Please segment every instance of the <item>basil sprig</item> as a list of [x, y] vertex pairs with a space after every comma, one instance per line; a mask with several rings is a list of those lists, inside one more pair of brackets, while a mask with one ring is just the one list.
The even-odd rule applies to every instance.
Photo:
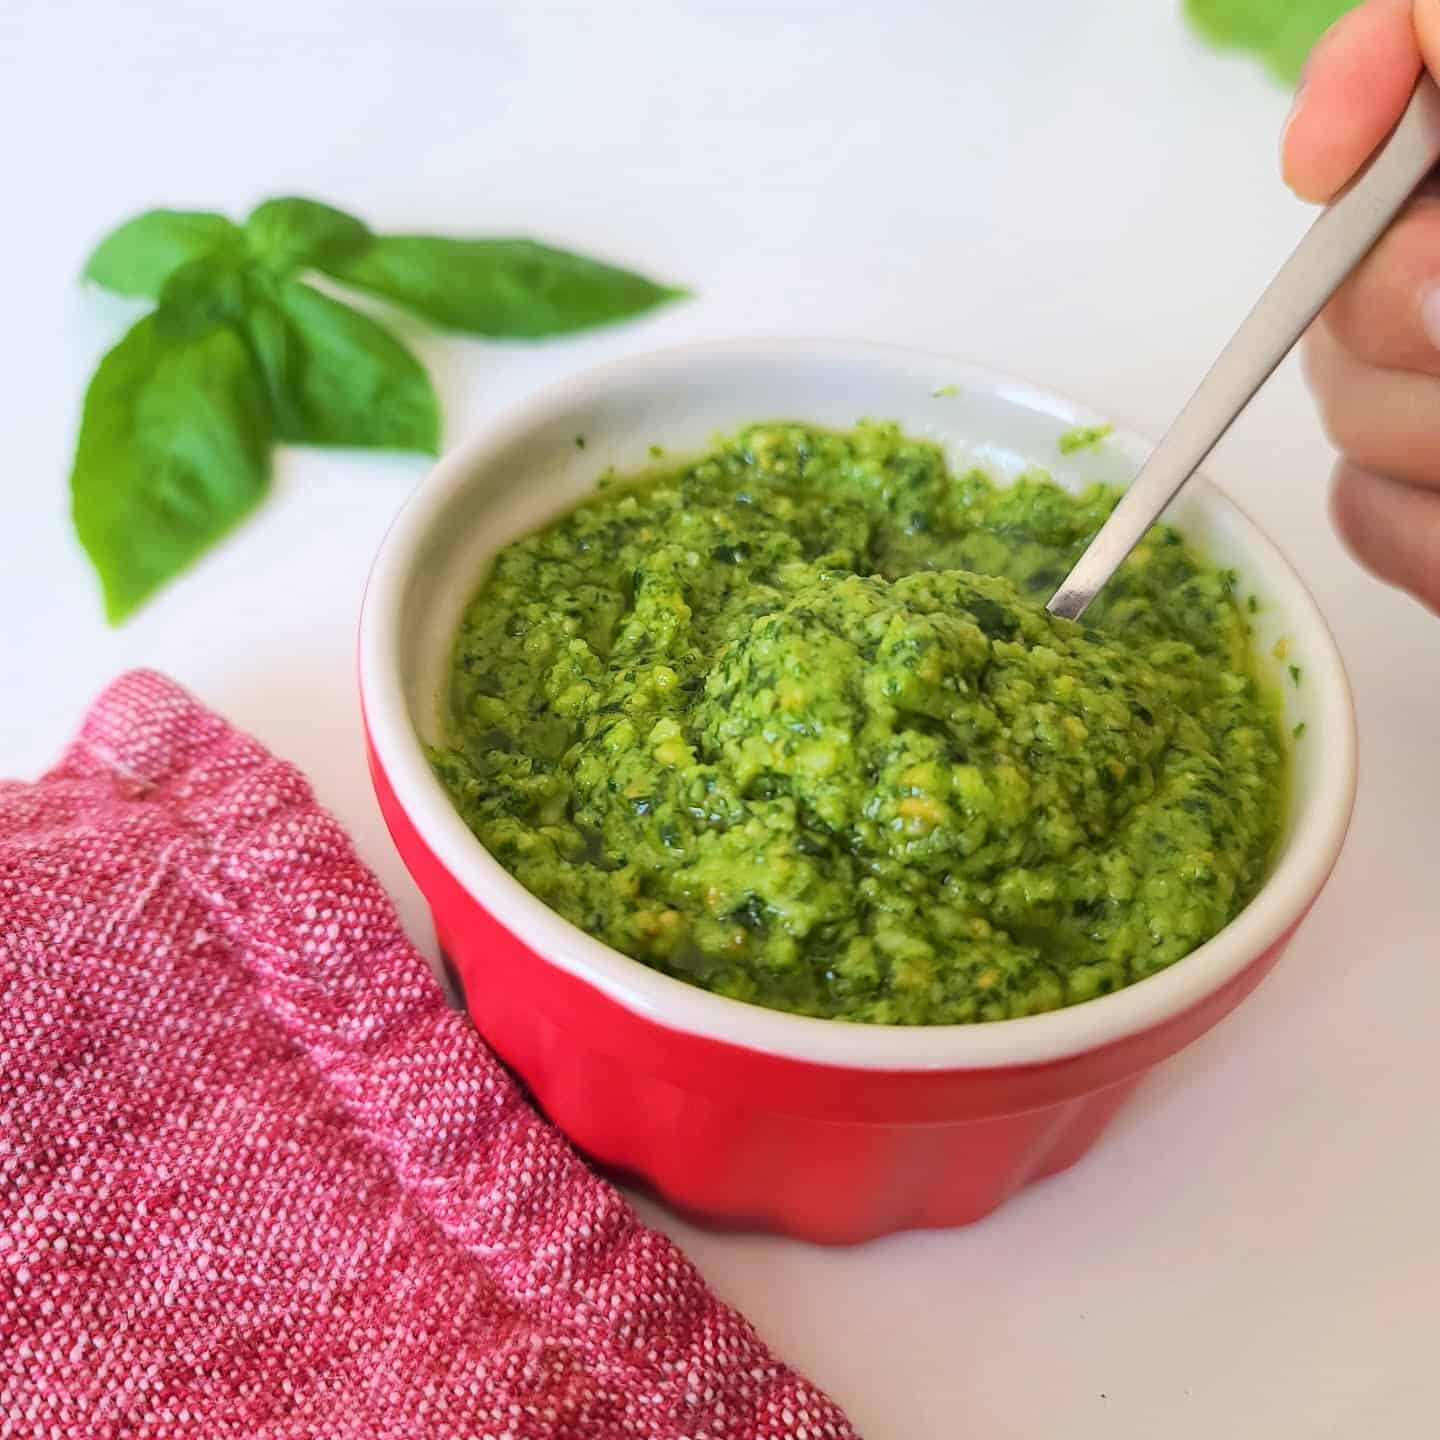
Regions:
[[494, 338], [540, 338], [619, 321], [686, 294], [631, 272], [529, 240], [376, 234], [357, 218], [314, 200], [294, 197], [266, 200], [240, 225], [212, 212], [148, 211], [122, 224], [100, 243], [85, 266], [86, 277], [119, 294], [152, 299], [156, 304], [103, 359], [87, 390], [71, 481], [75, 529], [99, 576], [108, 620], [120, 622], [243, 518], [266, 494], [274, 442], [436, 452], [440, 436], [439, 404], [425, 369], [405, 345], [376, 321], [307, 283], [309, 271], [412, 312], [440, 327]]

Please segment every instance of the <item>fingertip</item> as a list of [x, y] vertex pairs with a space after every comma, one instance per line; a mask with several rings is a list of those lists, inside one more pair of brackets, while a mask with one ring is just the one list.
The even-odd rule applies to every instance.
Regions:
[[1328, 500], [1328, 508], [1331, 525], [1346, 551], [1355, 562], [1390, 584], [1400, 584], [1391, 555], [1393, 548], [1377, 510], [1381, 495], [1389, 482], [1342, 458], [1333, 469]]
[[[1317, 203], [1328, 199], [1347, 182], [1394, 125], [1409, 99], [1422, 62], [1412, 15], [1412, 0], [1369, 0], [1331, 25], [1311, 51], [1281, 138], [1281, 173], [1286, 184], [1302, 199]], [[1437, 14], [1437, 40], [1440, 36], [1440, 18]]]
[[1292, 145], [1292, 134], [1300, 117], [1304, 96], [1303, 85], [1297, 92], [1281, 132], [1280, 147], [1280, 165], [1282, 180], [1297, 197], [1311, 204], [1323, 203], [1333, 191], [1327, 172], [1318, 172], [1311, 162], [1312, 147], [1306, 144], [1303, 134], [1300, 142]]
[[1440, 75], [1440, 0], [1413, 0], [1412, 20], [1421, 54], [1427, 67], [1435, 75]]
[[1431, 610], [1440, 612], [1440, 497], [1432, 491], [1420, 490], [1390, 477], [1366, 471], [1343, 459], [1333, 473], [1329, 507], [1333, 526], [1348, 551], [1362, 565], [1386, 583], [1407, 592]]
[[1363, 364], [1384, 370], [1440, 377], [1440, 197], [1422, 192], [1388, 230], [1371, 253], [1340, 286], [1322, 312], [1317, 330]]
[[1356, 507], [1361, 472], [1347, 461], [1341, 460], [1336, 464], [1332, 473], [1328, 499], [1328, 506], [1331, 522], [1337, 534], [1350, 553], [1358, 558], [1355, 539], [1360, 522]]

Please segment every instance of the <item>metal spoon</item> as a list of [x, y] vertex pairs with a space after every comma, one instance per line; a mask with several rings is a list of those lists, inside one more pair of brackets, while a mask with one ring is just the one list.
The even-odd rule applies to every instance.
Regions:
[[1107, 520], [1048, 603], [1048, 611], [1077, 620], [1160, 514], [1232, 425], [1237, 416], [1281, 362], [1345, 278], [1371, 250], [1411, 195], [1440, 159], [1440, 88], [1424, 73], [1398, 124], [1346, 188], [1324, 209], [1232, 337]]

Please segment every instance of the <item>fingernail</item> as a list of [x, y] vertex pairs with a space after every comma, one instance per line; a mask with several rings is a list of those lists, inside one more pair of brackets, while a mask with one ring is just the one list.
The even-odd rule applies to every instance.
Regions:
[[1308, 53], [1302, 65], [1288, 114], [1282, 126], [1280, 137], [1281, 167], [1283, 176], [1285, 167], [1284, 158], [1288, 135], [1302, 107], [1308, 84], [1310, 72], [1316, 55], [1326, 36], [1322, 35]]
[[1305, 81], [1303, 75], [1301, 81], [1294, 95], [1291, 106], [1281, 130], [1279, 144], [1282, 176], [1286, 173], [1285, 158], [1288, 135], [1302, 108], [1305, 92]]
[[1305, 57], [1298, 76], [1289, 114], [1282, 131], [1282, 136], [1289, 128], [1301, 106], [1315, 64], [1321, 53], [1325, 50], [1341, 28], [1341, 21], [1336, 21], [1329, 26], [1312, 44]]
[[1421, 294], [1420, 315], [1423, 330], [1431, 344], [1440, 350], [1440, 285], [1433, 285]]

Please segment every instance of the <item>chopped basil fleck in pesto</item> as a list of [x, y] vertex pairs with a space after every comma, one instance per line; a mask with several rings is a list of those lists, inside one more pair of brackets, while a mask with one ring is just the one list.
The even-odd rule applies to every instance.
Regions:
[[1208, 565], [1168, 526], [1150, 531], [1080, 624], [1049, 617], [1042, 605], [1115, 503], [1100, 486], [1072, 496], [1037, 473], [1000, 489], [981, 473], [950, 474], [940, 449], [881, 423], [839, 433], [780, 423], [748, 427], [701, 460], [613, 487], [498, 554], [456, 635], [445, 745], [431, 759], [467, 823], [504, 867], [571, 922], [644, 963], [719, 993], [794, 1012], [858, 1021], [924, 1024], [1004, 1019], [1087, 1000], [1169, 966], [1229, 922], [1261, 884], [1279, 824], [1284, 749], [1276, 713], [1257, 683], [1231, 574]]
[[1109, 424], [1100, 426], [1079, 427], [1066, 432], [1059, 437], [1058, 448], [1062, 454], [1067, 455], [1098, 445], [1102, 440], [1112, 433], [1113, 427]]

